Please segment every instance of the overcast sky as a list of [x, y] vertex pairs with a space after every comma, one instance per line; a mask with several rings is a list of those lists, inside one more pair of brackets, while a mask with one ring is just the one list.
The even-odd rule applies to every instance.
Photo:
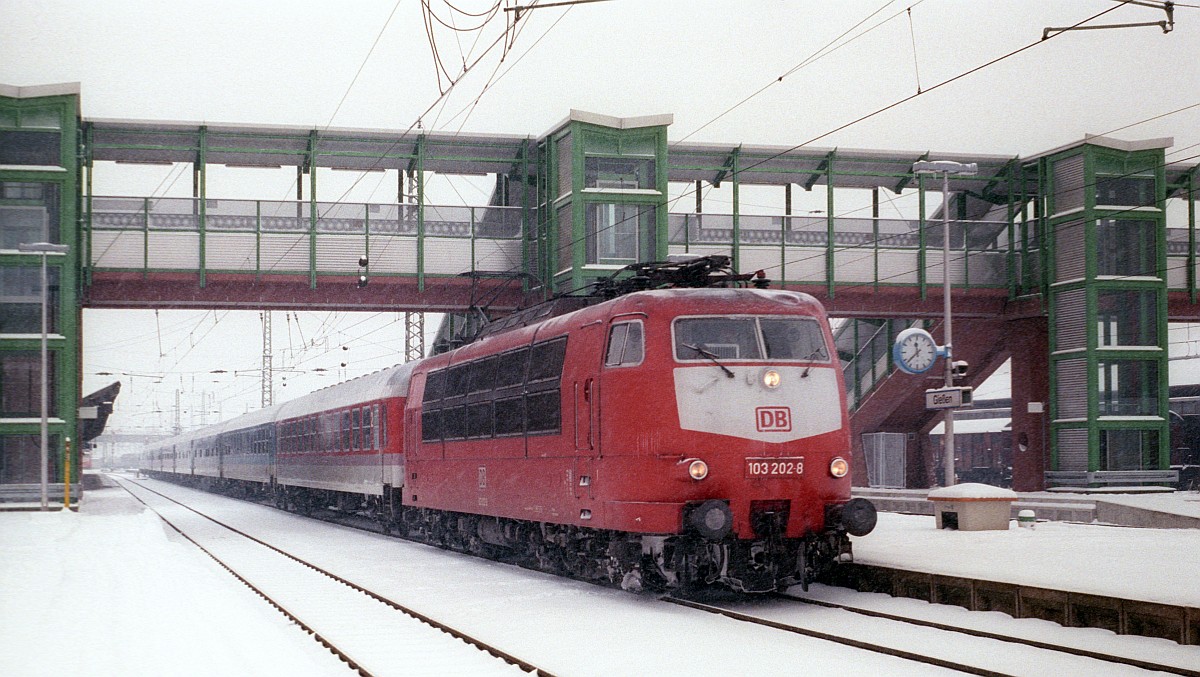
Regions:
[[[1175, 138], [1167, 160], [1197, 162], [1200, 140], [1200, 1], [1177, 5], [1174, 32], [1150, 28], [1071, 32], [1040, 42], [1044, 27], [1070, 26], [1112, 8], [1087, 25], [1164, 20], [1164, 11], [1106, 0], [835, 2], [624, 0], [529, 11], [513, 29], [509, 12], [474, 18], [431, 0], [438, 69], [418, 0], [341, 2], [73, 2], [0, 0], [0, 83], [15, 85], [80, 82], [84, 118], [409, 129], [543, 135], [573, 108], [620, 116], [674, 113], [670, 140], [906, 150], [1031, 155], [1102, 132], [1126, 139]], [[102, 386], [123, 372], [124, 389], [110, 427], [125, 430], [172, 423], [175, 391], [183, 389], [183, 424], [242, 412], [258, 404], [261, 351], [259, 318], [255, 313], [89, 311], [85, 313], [85, 391]], [[292, 369], [286, 389], [276, 376], [277, 401], [394, 363], [403, 341], [403, 321], [397, 314], [303, 313], [274, 315], [275, 368]], [[97, 194], [189, 195], [191, 187], [182, 166], [128, 168], [95, 174]], [[253, 175], [215, 168], [209, 178], [209, 196], [287, 199], [294, 174]], [[347, 194], [351, 201], [387, 200], [391, 190], [369, 176]], [[467, 181], [440, 189], [469, 203], [486, 203], [487, 187]], [[1172, 333], [1176, 353], [1199, 354], [1200, 331], [1182, 328]], [[465, 13], [487, 12], [494, 0], [453, 0]], [[344, 175], [322, 184], [339, 195], [359, 178]], [[832, 134], [843, 125], [918, 93], [925, 94]], [[947, 84], [939, 84], [1031, 44], [1027, 50]]]

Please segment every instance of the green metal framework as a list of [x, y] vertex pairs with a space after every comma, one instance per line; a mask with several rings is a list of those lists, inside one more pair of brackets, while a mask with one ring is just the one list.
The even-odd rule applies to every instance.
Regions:
[[[1121, 472], [1132, 478], [1143, 472], [1169, 468], [1167, 293], [1168, 266], [1165, 219], [1166, 177], [1163, 147], [1130, 150], [1095, 142], [1081, 144], [1039, 159], [1036, 173], [1045, 190], [1040, 206], [1048, 216], [1043, 219], [1044, 282], [1050, 322], [1050, 427], [1051, 457], [1047, 480], [1049, 484], [1087, 484], [1097, 480], [1097, 472]], [[1194, 233], [1194, 218], [1188, 229]]]
[[[78, 344], [80, 331], [79, 298], [78, 180], [80, 159], [77, 155], [79, 120], [78, 87], [65, 86], [18, 88], [0, 86], [0, 207], [34, 211], [47, 220], [48, 233], [25, 232], [5, 214], [0, 214], [0, 307], [0, 314], [15, 318], [14, 308], [37, 304], [40, 319], [40, 277], [41, 255], [17, 252], [13, 240], [46, 239], [71, 247], [68, 254], [46, 256], [52, 286], [58, 279], [57, 300], [48, 340], [48, 360], [53, 376], [52, 389], [55, 395], [49, 406], [49, 500], [61, 503], [64, 490], [65, 439], [77, 440], [80, 367]], [[0, 410], [0, 484], [40, 488], [40, 414]], [[40, 371], [40, 328], [5, 329], [6, 320], [0, 320], [0, 360], [20, 353], [38, 355], [38, 363], [27, 372], [34, 384]], [[71, 484], [79, 482], [80, 451], [77, 443], [70, 452]], [[29, 196], [51, 187], [53, 197], [29, 200]], [[25, 286], [32, 276], [39, 281], [36, 286]], [[0, 387], [16, 389], [13, 385], [0, 382]], [[71, 496], [75, 502], [79, 495], [76, 487]], [[16, 377], [15, 370], [0, 379]]]

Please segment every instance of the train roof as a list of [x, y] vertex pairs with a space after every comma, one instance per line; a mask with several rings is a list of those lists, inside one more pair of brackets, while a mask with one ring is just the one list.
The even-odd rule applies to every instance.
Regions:
[[410, 362], [385, 369], [319, 390], [279, 405], [279, 411], [273, 420], [284, 420], [312, 414], [358, 403], [405, 395], [407, 394], [412, 372], [417, 363]]
[[149, 445], [151, 449], [181, 444], [235, 430], [245, 429], [364, 402], [399, 396], [407, 394], [412, 372], [418, 362], [408, 362], [327, 387], [280, 404], [246, 413], [219, 423], [183, 433], [177, 436]]

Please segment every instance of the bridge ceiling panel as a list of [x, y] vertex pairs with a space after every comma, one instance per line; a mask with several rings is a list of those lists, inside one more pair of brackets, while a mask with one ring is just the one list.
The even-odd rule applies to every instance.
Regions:
[[204, 138], [207, 163], [259, 167], [297, 166], [307, 164], [310, 140], [316, 137], [316, 166], [351, 169], [409, 169], [417, 157], [420, 144], [424, 143], [424, 170], [446, 173], [479, 174], [506, 172], [521, 158], [529, 140], [519, 136], [438, 133], [422, 135], [412, 133], [404, 134], [374, 130], [332, 129], [324, 130], [287, 126], [243, 126], [109, 120], [89, 120], [92, 156], [94, 160], [139, 163], [196, 162]]
[[872, 188], [878, 187], [895, 189], [900, 180], [910, 174], [914, 162], [931, 157], [965, 163], [976, 162], [981, 170], [974, 179], [951, 179], [951, 190], [979, 189], [981, 179], [1005, 180], [1004, 173], [1012, 158], [1007, 156], [952, 153], [927, 153], [923, 151], [855, 150], [804, 147], [800, 148], [781, 146], [739, 146], [681, 143], [670, 146], [669, 181], [713, 180], [722, 170], [729, 170], [729, 158], [736, 152], [738, 156], [739, 182], [744, 184], [777, 185], [796, 183], [810, 186], [827, 182], [827, 161], [833, 160], [834, 187]]

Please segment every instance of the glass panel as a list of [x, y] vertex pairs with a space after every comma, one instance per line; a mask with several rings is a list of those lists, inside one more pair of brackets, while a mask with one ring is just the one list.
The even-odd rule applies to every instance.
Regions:
[[1103, 219], [1098, 222], [1096, 228], [1097, 250], [1097, 275], [1108, 276], [1158, 276], [1156, 263], [1157, 253], [1156, 222], [1149, 220], [1133, 220]]
[[0, 249], [16, 249], [19, 243], [48, 242], [58, 242], [59, 233], [58, 188], [55, 184], [29, 182], [0, 182]]
[[629, 327], [629, 323], [621, 323], [613, 326], [611, 330], [607, 348], [605, 362], [606, 366], [615, 366], [621, 363]]
[[423, 399], [425, 402], [441, 400], [444, 395], [446, 382], [446, 376], [447, 370], [441, 370], [430, 372], [427, 375]]
[[61, 114], [59, 108], [49, 107], [24, 109], [20, 113], [20, 127], [27, 128], [61, 129]]
[[[24, 418], [40, 416], [41, 408], [41, 352], [31, 351], [0, 353], [0, 417], [15, 417]], [[54, 365], [55, 355], [52, 351], [48, 355], [47, 376], [48, 414], [56, 417], [56, 383]]]
[[561, 377], [567, 342], [565, 338], [535, 344], [531, 349], [528, 382], [533, 382], [549, 380], [556, 380]]
[[547, 432], [556, 432], [560, 429], [561, 421], [561, 400], [560, 391], [556, 389], [526, 396], [528, 433]]
[[469, 392], [476, 393], [489, 391], [494, 387], [496, 358], [492, 357], [481, 360], [470, 363], [469, 368], [471, 372]]
[[[0, 484], [27, 484], [40, 483], [40, 472], [41, 444], [39, 435], [0, 435]], [[53, 452], [48, 454], [49, 477], [51, 482], [61, 482], [58, 466], [59, 454], [52, 451], [60, 448], [59, 435], [49, 435], [48, 448]]]
[[761, 359], [758, 341], [758, 334], [754, 318], [686, 318], [675, 321], [675, 346], [676, 358], [680, 360], [710, 360], [706, 353], [717, 358], [734, 359]]
[[1098, 294], [1098, 346], [1103, 347], [1134, 346], [1158, 346], [1157, 328], [1158, 292], [1154, 290], [1138, 290], [1116, 291], [1100, 290]]
[[628, 264], [643, 260], [652, 260], [654, 246], [655, 206], [624, 204], [590, 204], [587, 210], [587, 263], [612, 264]]
[[495, 377], [495, 388], [499, 389], [522, 384], [525, 379], [528, 357], [528, 349], [522, 349], [501, 354], [498, 359]]
[[494, 420], [492, 406], [492, 402], [481, 402], [483, 403], [473, 404], [468, 407], [468, 433], [469, 437], [477, 438], [482, 437], [491, 437], [493, 433], [493, 424]]
[[524, 399], [519, 397], [497, 400], [495, 404], [495, 432], [496, 436], [520, 434], [524, 431]]
[[[0, 266], [0, 333], [33, 334], [41, 334], [41, 267], [37, 266]], [[59, 267], [47, 267], [47, 277], [49, 285], [48, 294], [48, 332], [57, 333], [58, 325], [59, 287]]]
[[10, 131], [0, 130], [0, 165], [60, 166], [61, 162], [60, 158], [61, 136], [60, 132]]
[[1100, 416], [1153, 416], [1158, 414], [1158, 362], [1150, 360], [1115, 360], [1099, 362], [1098, 367], [1098, 406]]
[[635, 322], [629, 324], [629, 335], [626, 341], [622, 359], [622, 364], [638, 364], [642, 362], [644, 355], [644, 345], [643, 326], [641, 322]]
[[829, 361], [829, 356], [824, 336], [819, 324], [815, 320], [801, 319], [772, 319], [762, 318], [760, 323], [768, 359], [789, 359]]
[[654, 158], [628, 157], [586, 157], [585, 162], [585, 187], [607, 189], [656, 189]]
[[1102, 470], [1148, 470], [1159, 469], [1158, 458], [1158, 430], [1100, 430], [1100, 455], [1103, 466]]
[[1117, 176], [1115, 177], [1098, 177], [1096, 183], [1096, 193], [1095, 198], [1097, 206], [1155, 206], [1154, 177], [1130, 176]]

